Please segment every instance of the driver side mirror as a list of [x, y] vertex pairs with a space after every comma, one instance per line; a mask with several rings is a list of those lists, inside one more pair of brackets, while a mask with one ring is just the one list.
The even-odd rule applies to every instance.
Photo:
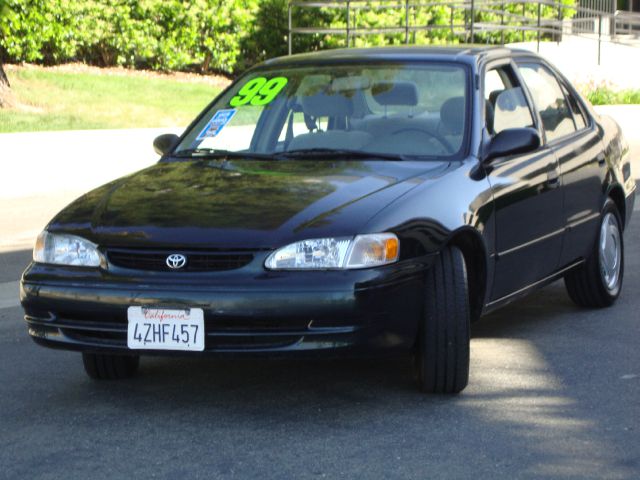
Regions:
[[162, 134], [154, 139], [153, 144], [154, 149], [156, 153], [162, 156], [170, 152], [177, 143], [179, 139], [178, 135], [172, 134]]
[[494, 158], [530, 152], [536, 149], [540, 146], [541, 142], [540, 136], [536, 130], [532, 128], [512, 128], [503, 130], [494, 136], [491, 140], [484, 156], [484, 162], [488, 162]]

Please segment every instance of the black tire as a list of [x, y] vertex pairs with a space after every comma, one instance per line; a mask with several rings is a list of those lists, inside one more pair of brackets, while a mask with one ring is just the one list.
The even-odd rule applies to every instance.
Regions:
[[116, 355], [104, 354], [83, 353], [82, 355], [84, 368], [88, 376], [97, 380], [113, 380], [129, 378], [133, 376], [137, 371], [139, 364], [139, 356]]
[[467, 276], [463, 254], [457, 247], [447, 247], [440, 254], [427, 275], [425, 286], [425, 310], [418, 334], [416, 357], [416, 370], [419, 389], [425, 392], [451, 394], [459, 393], [467, 386], [469, 374], [470, 319]]
[[[617, 299], [621, 291], [624, 273], [624, 245], [621, 218], [615, 203], [609, 198], [603, 207], [598, 230], [589, 256], [581, 266], [567, 273], [564, 278], [565, 285], [569, 296], [573, 302], [580, 306], [590, 308], [601, 308], [611, 306]], [[614, 218], [619, 242], [619, 273], [613, 286], [608, 285], [604, 270], [600, 253], [601, 231], [607, 218]]]

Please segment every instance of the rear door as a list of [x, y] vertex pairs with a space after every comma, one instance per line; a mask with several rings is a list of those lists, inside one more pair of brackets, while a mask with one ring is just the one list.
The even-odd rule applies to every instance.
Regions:
[[[564, 221], [562, 210], [563, 202], [557, 161], [554, 152], [544, 143], [540, 148], [533, 152], [494, 159], [487, 167], [488, 174], [494, 197], [496, 224], [496, 257], [494, 281], [491, 299], [497, 300], [532, 284], [553, 272], [558, 266], [562, 244]], [[483, 94], [485, 102], [486, 143], [493, 136], [506, 128], [527, 127], [537, 128], [539, 122], [527, 99], [514, 65], [510, 62], [489, 65], [485, 70], [483, 78]]]
[[[567, 228], [560, 261], [561, 265], [567, 265], [579, 258], [586, 256], [591, 248], [596, 235], [602, 200], [604, 179], [606, 172], [605, 158], [597, 128], [568, 84], [548, 66], [539, 61], [527, 60], [518, 63], [519, 70], [532, 94], [542, 96], [536, 91], [544, 89], [545, 104], [539, 107], [543, 122], [546, 126], [548, 144], [558, 158], [563, 187], [564, 221]], [[564, 124], [552, 129], [554, 121], [561, 110]]]

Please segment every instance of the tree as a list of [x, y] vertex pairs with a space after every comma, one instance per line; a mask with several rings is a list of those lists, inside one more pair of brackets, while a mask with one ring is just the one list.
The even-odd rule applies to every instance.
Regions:
[[[9, 81], [3, 67], [3, 60], [1, 54], [2, 53], [0, 50], [0, 108], [1, 108], [11, 103], [10, 98], [10, 93], [9, 89], [10, 85]], [[4, 16], [9, 14], [9, 11], [6, 0], [0, 0], [0, 17]], [[0, 31], [0, 35], [4, 35], [2, 31]]]
[[10, 89], [10, 84], [3, 67], [2, 59], [0, 57], [0, 109], [13, 103], [12, 101]]
[[3, 68], [2, 60], [0, 58], [0, 87], [4, 88], [8, 88], [10, 85], [7, 77], [5, 72]]

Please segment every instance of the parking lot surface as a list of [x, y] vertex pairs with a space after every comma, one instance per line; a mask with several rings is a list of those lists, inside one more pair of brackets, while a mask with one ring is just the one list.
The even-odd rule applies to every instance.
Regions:
[[365, 360], [251, 360], [168, 358], [143, 358], [137, 379], [98, 383], [85, 377], [79, 354], [40, 348], [27, 337], [17, 302], [17, 280], [31, 253], [27, 250], [0, 254], [0, 479], [200, 478], [513, 478], [640, 479], [640, 223], [637, 210], [627, 231], [625, 285], [619, 302], [612, 308], [596, 311], [582, 310], [571, 304], [560, 281], [481, 320], [473, 330], [470, 386], [459, 396], [445, 397], [421, 395], [415, 390], [408, 358]]

